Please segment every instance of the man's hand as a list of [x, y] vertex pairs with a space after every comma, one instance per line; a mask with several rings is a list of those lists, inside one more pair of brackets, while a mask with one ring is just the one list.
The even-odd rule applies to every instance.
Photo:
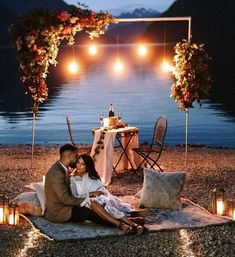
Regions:
[[89, 192], [89, 197], [92, 197], [90, 198], [95, 197], [102, 195], [104, 195], [104, 193], [100, 191], [92, 191], [94, 192]]
[[75, 169], [70, 168], [68, 172], [68, 175], [71, 176], [76, 176], [77, 174], [77, 170]]

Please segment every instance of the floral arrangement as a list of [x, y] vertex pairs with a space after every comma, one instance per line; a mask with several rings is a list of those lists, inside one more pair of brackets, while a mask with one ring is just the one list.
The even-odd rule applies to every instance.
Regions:
[[74, 44], [74, 37], [76, 33], [86, 29], [91, 39], [102, 35], [107, 28], [109, 23], [115, 20], [107, 13], [95, 13], [88, 9], [78, 8], [73, 6], [70, 11], [59, 11], [53, 12], [45, 10], [38, 10], [32, 11], [21, 17], [19, 23], [11, 26], [10, 30], [17, 52], [17, 57], [21, 74], [21, 79], [26, 88], [26, 93], [31, 95], [33, 109], [33, 113], [37, 116], [40, 103], [44, 102], [48, 97], [48, 90], [46, 82], [46, 78], [48, 74], [49, 65], [54, 65], [55, 67], [57, 63], [56, 59], [61, 41], [66, 39], [69, 45]]
[[174, 58], [175, 66], [173, 73], [175, 77], [176, 81], [171, 88], [171, 96], [178, 104], [178, 110], [184, 110], [193, 107], [193, 102], [196, 101], [200, 104], [200, 100], [206, 97], [211, 87], [212, 80], [209, 72], [208, 63], [210, 59], [204, 48], [203, 44], [198, 45], [193, 43], [193, 44], [185, 40], [183, 40], [175, 45], [175, 54]]

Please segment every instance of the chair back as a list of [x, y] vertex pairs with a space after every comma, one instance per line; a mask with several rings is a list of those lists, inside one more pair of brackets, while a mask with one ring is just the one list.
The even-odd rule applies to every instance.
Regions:
[[167, 118], [165, 116], [161, 115], [157, 120], [155, 124], [153, 136], [151, 146], [151, 148], [155, 147], [159, 147], [162, 148], [164, 143], [164, 140], [167, 129]]
[[72, 144], [75, 145], [76, 145], [74, 140], [72, 130], [70, 121], [68, 115], [66, 115], [66, 120], [68, 128], [70, 139]]

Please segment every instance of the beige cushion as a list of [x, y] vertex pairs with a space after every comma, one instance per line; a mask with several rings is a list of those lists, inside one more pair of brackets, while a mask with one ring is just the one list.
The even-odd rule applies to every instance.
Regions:
[[44, 186], [43, 182], [39, 182], [35, 183], [32, 183], [33, 188], [36, 190], [37, 196], [39, 200], [41, 207], [42, 211], [42, 215], [44, 215], [45, 209], [45, 195]]
[[19, 212], [23, 214], [26, 214], [36, 216], [42, 216], [42, 209], [38, 198], [36, 192], [24, 192], [16, 197], [13, 201], [16, 202], [19, 207]]
[[140, 207], [143, 208], [145, 207], [163, 209], [180, 210], [182, 206], [181, 205], [180, 194], [183, 188], [185, 182], [186, 174], [183, 172], [157, 172], [153, 170], [149, 170], [145, 169], [144, 172], [144, 179], [140, 202]]

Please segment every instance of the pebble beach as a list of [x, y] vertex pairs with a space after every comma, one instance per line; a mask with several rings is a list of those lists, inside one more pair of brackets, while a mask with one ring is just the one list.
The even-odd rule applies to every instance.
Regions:
[[[90, 240], [63, 242], [55, 242], [44, 236], [38, 231], [32, 228], [31, 224], [21, 217], [19, 226], [0, 225], [0, 257], [21, 256], [103, 256], [101, 257], [110, 256], [133, 256], [156, 256], [162, 257], [166, 256], [175, 257], [230, 257], [235, 256], [235, 222], [226, 224], [199, 228], [170, 230], [144, 234], [140, 237], [133, 235], [129, 235], [118, 237], [102, 238]], [[165, 147], [159, 162], [165, 171], [186, 171], [186, 183], [181, 197], [187, 198], [210, 211], [211, 191], [215, 188], [221, 188], [225, 189], [226, 199], [233, 200], [235, 191], [235, 149], [213, 148], [189, 146], [188, 153], [187, 169], [185, 166], [184, 153], [185, 149], [181, 146]], [[6, 194], [12, 199], [20, 193], [28, 191], [24, 186], [33, 182], [41, 181], [43, 176], [54, 162], [58, 159], [59, 146], [35, 146], [33, 163], [31, 160], [31, 146], [27, 145], [0, 145], [0, 192]], [[139, 172], [137, 176], [128, 171], [119, 170], [120, 179], [114, 173], [112, 182], [107, 188], [113, 194], [118, 196], [125, 195], [132, 195], [136, 193], [142, 188], [143, 178]], [[81, 147], [81, 152], [86, 151], [86, 147]], [[118, 150], [115, 154], [116, 159], [118, 155]]]

